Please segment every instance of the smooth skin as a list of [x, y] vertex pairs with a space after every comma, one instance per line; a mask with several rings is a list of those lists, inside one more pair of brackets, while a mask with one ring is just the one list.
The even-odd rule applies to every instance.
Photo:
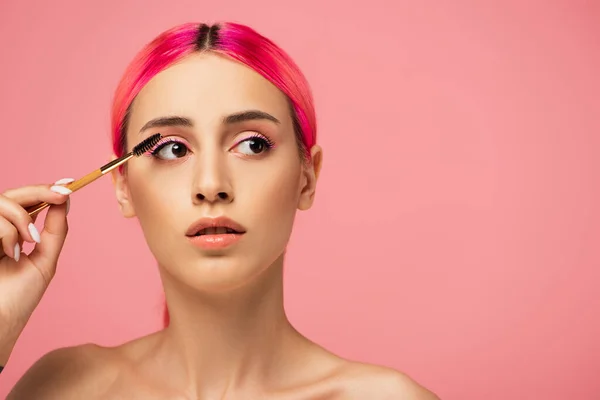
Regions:
[[[128, 148], [158, 131], [174, 143], [161, 143], [155, 155], [132, 160], [122, 172], [114, 172], [116, 195], [123, 216], [139, 220], [149, 247], [158, 262], [172, 321], [166, 329], [113, 348], [86, 345], [56, 350], [41, 358], [19, 381], [8, 399], [121, 399], [130, 398], [159, 399], [240, 399], [289, 400], [312, 399], [438, 399], [435, 395], [399, 371], [342, 359], [304, 337], [288, 321], [283, 306], [283, 259], [297, 210], [308, 210], [312, 206], [322, 162], [322, 149], [314, 145], [309, 162], [300, 158], [287, 99], [275, 86], [247, 67], [218, 55], [207, 53], [193, 55], [155, 76], [134, 100], [127, 135]], [[47, 245], [17, 264], [7, 256], [1, 260], [0, 294], [10, 287], [9, 304], [28, 304], [15, 312], [2, 302], [0, 312], [7, 321], [23, 321], [31, 314], [49, 281], [40, 276], [52, 276], [67, 226], [63, 206], [52, 207], [46, 222], [49, 228], [38, 247]], [[203, 250], [191, 244], [185, 232], [198, 218], [226, 216], [244, 226], [246, 232], [240, 241], [227, 249]], [[12, 288], [26, 283], [25, 272], [18, 282], [5, 278], [9, 271], [22, 269], [24, 264], [49, 273], [36, 274], [38, 288], [35, 296]], [[15, 226], [28, 240], [25, 218], [14, 200], [7, 208], [0, 202], [1, 226]], [[37, 189], [53, 202], [61, 205], [65, 198]], [[142, 127], [158, 119], [159, 125], [146, 130]], [[14, 232], [5, 247], [10, 251]], [[10, 217], [20, 211], [21, 221]], [[42, 257], [46, 264], [34, 264]]]
[[[69, 227], [66, 218], [68, 199], [66, 195], [55, 192], [57, 186], [45, 185], [36, 185], [6, 191], [0, 195], [0, 238], [2, 246], [0, 248], [0, 365], [5, 365], [16, 341], [44, 294], [55, 273], [57, 261]], [[35, 227], [34, 222], [24, 208], [43, 201], [51, 204], [45, 219], [42, 232]], [[24, 241], [37, 244], [29, 255], [22, 252]]]

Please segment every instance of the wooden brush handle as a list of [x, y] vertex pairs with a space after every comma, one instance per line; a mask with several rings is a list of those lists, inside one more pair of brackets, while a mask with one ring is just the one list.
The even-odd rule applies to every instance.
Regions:
[[103, 176], [102, 170], [98, 169], [86, 175], [81, 178], [70, 183], [65, 186], [73, 192], [74, 192], [84, 187], [93, 182], [102, 176]]
[[[127, 154], [104, 165], [98, 169], [88, 174], [81, 178], [64, 186], [74, 192], [86, 186], [112, 170], [122, 165], [134, 156], [134, 151]], [[50, 204], [44, 202], [27, 208], [26, 210], [32, 218], [33, 217], [46, 208], [50, 206]]]
[[[98, 169], [88, 174], [81, 178], [64, 186], [74, 192], [82, 188], [103, 176], [102, 170]], [[46, 208], [50, 206], [50, 203], [43, 202], [26, 208], [26, 210], [31, 217], [33, 217], [38, 214]]]

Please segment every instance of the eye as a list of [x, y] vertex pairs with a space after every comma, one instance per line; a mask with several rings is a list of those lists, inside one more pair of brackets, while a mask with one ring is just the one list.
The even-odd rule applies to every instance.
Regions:
[[171, 160], [180, 158], [184, 157], [188, 154], [189, 150], [187, 146], [181, 142], [170, 139], [167, 142], [159, 143], [151, 153], [154, 157], [165, 160]]
[[245, 139], [234, 146], [238, 151], [246, 155], [252, 156], [267, 152], [273, 147], [273, 143], [267, 138], [257, 134], [249, 138]]

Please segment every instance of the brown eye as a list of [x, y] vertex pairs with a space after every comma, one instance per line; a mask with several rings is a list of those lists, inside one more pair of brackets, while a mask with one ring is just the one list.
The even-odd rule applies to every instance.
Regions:
[[171, 141], [163, 144], [157, 147], [152, 153], [155, 157], [166, 160], [170, 160], [184, 157], [188, 154], [189, 150], [183, 143], [175, 141]]
[[252, 139], [248, 140], [248, 146], [251, 151], [256, 154], [258, 154], [262, 152], [266, 147], [266, 146], [265, 142], [260, 140], [255, 139]]
[[237, 151], [242, 153], [246, 155], [258, 155], [266, 152], [272, 148], [273, 146], [271, 142], [265, 138], [256, 136], [244, 140], [238, 143], [235, 147]]

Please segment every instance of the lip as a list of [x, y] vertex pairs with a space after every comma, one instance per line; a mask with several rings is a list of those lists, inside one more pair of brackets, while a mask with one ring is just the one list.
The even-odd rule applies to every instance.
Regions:
[[[196, 246], [205, 249], [223, 249], [228, 247], [239, 241], [246, 231], [246, 230], [243, 226], [227, 217], [222, 216], [215, 218], [202, 218], [191, 225], [186, 232], [186, 235], [191, 243]], [[217, 227], [224, 227], [236, 231], [236, 233], [214, 234], [196, 236], [196, 233], [207, 228], [214, 228]]]

